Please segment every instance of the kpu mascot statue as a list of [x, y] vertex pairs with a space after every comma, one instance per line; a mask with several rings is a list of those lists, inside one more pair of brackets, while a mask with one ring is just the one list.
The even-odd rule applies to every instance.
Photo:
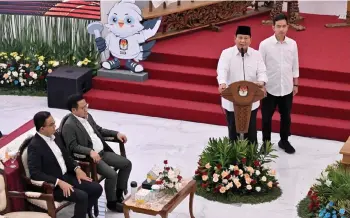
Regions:
[[109, 70], [119, 68], [121, 65], [121, 60], [126, 60], [125, 67], [129, 70], [135, 73], [143, 72], [144, 68], [139, 62], [146, 59], [150, 55], [151, 50], [155, 43], [155, 40], [148, 42], [145, 41], [156, 34], [160, 26], [161, 18], [156, 18], [142, 22], [143, 20], [141, 9], [136, 5], [134, 0], [121, 0], [114, 5], [108, 14], [108, 20], [105, 26], [108, 30], [108, 34], [105, 38], [101, 37], [100, 33], [103, 29], [102, 24], [94, 22], [88, 26], [88, 32], [95, 35], [95, 41], [99, 52], [102, 53], [102, 67]]

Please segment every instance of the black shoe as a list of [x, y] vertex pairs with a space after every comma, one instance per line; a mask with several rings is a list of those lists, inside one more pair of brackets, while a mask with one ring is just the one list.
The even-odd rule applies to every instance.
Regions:
[[289, 141], [285, 140], [280, 140], [278, 144], [278, 145], [281, 149], [285, 150], [286, 153], [291, 154], [295, 153], [295, 149], [294, 148], [290, 143]]
[[123, 204], [119, 203], [115, 201], [110, 201], [108, 202], [107, 203], [107, 208], [112, 211], [115, 212], [123, 213]]

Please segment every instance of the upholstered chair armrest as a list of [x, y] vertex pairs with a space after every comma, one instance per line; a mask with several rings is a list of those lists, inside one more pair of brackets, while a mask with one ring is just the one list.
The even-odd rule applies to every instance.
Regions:
[[52, 194], [55, 187], [54, 184], [51, 184], [44, 181], [40, 181], [32, 180], [27, 177], [24, 177], [24, 179], [28, 185], [31, 185], [37, 187], [39, 187], [44, 190], [42, 191], [48, 194]]
[[8, 191], [8, 193], [7, 193], [9, 198], [19, 198], [34, 199], [38, 199], [42, 200], [49, 201], [51, 202], [53, 199], [53, 195], [51, 194], [45, 194], [38, 192], [24, 192], [12, 191]]
[[121, 156], [126, 157], [126, 155], [125, 146], [123, 142], [121, 141], [116, 137], [104, 137], [104, 139], [105, 141], [119, 143], [120, 152]]

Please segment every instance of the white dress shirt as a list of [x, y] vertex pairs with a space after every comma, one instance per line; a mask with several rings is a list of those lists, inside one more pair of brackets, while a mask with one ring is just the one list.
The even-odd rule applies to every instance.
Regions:
[[292, 39], [285, 37], [285, 40], [283, 42], [279, 42], [274, 35], [260, 42], [259, 50], [261, 53], [265, 64], [267, 69], [268, 83], [267, 81], [266, 88], [267, 92], [275, 96], [284, 96], [290, 94], [293, 90], [293, 78], [299, 78], [299, 69], [298, 50], [296, 42]]
[[[238, 50], [237, 46], [233, 46], [222, 51], [218, 64], [217, 69], [217, 78], [219, 85], [224, 83], [228, 86], [235, 82], [244, 80], [243, 62], [240, 51]], [[260, 53], [256, 50], [249, 47], [244, 57], [245, 80], [253, 82], [263, 82], [267, 83], [266, 68]], [[233, 112], [234, 108], [233, 103], [223, 98], [222, 99], [222, 107], [227, 110]], [[252, 104], [252, 111], [258, 108], [261, 102], [257, 101]]]
[[88, 120], [74, 115], [81, 123], [89, 135], [92, 141], [93, 147], [94, 150], [98, 153], [104, 149], [103, 144], [101, 140], [94, 131], [92, 127], [88, 121]]
[[[60, 149], [54, 140], [55, 138], [55, 136], [53, 135], [50, 137], [48, 137], [37, 132], [39, 136], [41, 136], [47, 144], [55, 156], [58, 163], [62, 171], [62, 175], [64, 175], [67, 171], [67, 169], [63, 155]], [[55, 186], [57, 185], [58, 181], [58, 179], [57, 178]]]

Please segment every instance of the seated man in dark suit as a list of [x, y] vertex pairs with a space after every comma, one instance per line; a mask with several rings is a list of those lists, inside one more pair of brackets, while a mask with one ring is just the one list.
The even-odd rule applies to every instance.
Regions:
[[75, 210], [73, 218], [86, 218], [87, 213], [91, 217], [93, 217], [91, 213], [92, 207], [101, 195], [103, 190], [101, 185], [93, 181], [82, 171], [77, 163], [70, 157], [69, 153], [58, 136], [55, 137], [56, 128], [54, 119], [49, 112], [43, 111], [36, 114], [35, 113], [34, 120], [35, 127], [37, 132], [31, 141], [28, 147], [28, 166], [31, 178], [32, 180], [44, 181], [55, 185], [54, 193], [53, 193], [55, 201], [66, 201], [75, 202]]
[[[88, 112], [88, 105], [82, 95], [71, 95], [68, 100], [68, 109], [72, 112], [64, 124], [62, 123], [61, 129], [63, 138], [71, 153], [76, 153], [90, 156], [97, 164], [97, 173], [105, 177], [105, 190], [107, 201], [107, 208], [113, 211], [119, 212], [123, 212], [123, 193], [127, 188], [129, 176], [132, 168], [131, 162], [127, 159], [115, 153], [103, 139], [103, 137], [116, 137], [121, 141], [125, 143], [127, 139], [125, 135], [119, 132], [102, 128], [96, 124], [92, 116]], [[118, 175], [115, 170], [119, 170]]]

